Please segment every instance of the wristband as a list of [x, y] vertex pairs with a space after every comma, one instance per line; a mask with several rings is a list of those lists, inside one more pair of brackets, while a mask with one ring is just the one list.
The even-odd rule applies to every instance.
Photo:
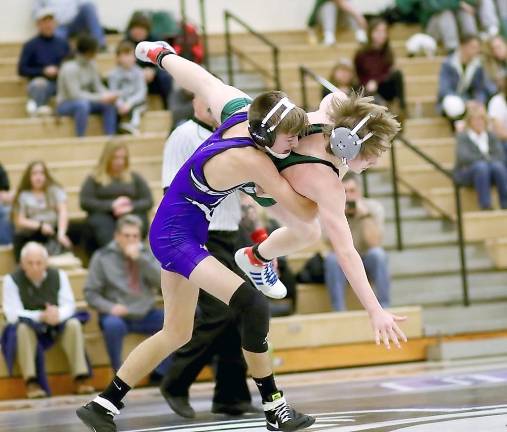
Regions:
[[168, 50], [163, 50], [158, 54], [156, 58], [156, 62], [160, 69], [164, 69], [162, 65], [162, 61], [164, 57], [171, 54], [175, 54], [172, 50], [166, 49]]

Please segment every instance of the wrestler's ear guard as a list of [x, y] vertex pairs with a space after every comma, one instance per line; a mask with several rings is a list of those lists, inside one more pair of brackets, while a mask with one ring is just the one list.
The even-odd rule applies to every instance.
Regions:
[[[295, 106], [287, 97], [283, 97], [277, 103], [267, 114], [261, 121], [255, 120], [249, 122], [249, 132], [255, 142], [259, 145], [269, 150], [273, 145], [276, 139], [276, 134], [275, 130], [276, 128]], [[267, 123], [278, 110], [283, 107], [284, 109], [278, 121], [269, 126]]]
[[333, 154], [341, 159], [350, 160], [354, 159], [359, 153], [364, 142], [373, 136], [373, 132], [368, 132], [362, 139], [356, 134], [370, 119], [373, 115], [367, 114], [352, 130], [345, 127], [339, 127], [332, 130], [330, 138], [330, 146]]

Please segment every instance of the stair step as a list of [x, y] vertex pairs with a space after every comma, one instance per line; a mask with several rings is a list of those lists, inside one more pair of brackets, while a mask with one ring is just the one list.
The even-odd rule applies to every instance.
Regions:
[[[467, 341], [446, 341], [429, 347], [427, 352], [429, 361], [445, 361], [462, 359], [481, 358], [485, 357], [502, 356], [507, 354], [507, 338], [492, 338], [490, 339]], [[499, 379], [498, 383], [504, 381]]]

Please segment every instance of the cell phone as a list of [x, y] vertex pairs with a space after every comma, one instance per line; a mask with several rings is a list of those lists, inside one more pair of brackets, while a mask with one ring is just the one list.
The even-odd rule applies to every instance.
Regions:
[[356, 209], [356, 202], [354, 201], [346, 201], [346, 210], [349, 212], [354, 212]]

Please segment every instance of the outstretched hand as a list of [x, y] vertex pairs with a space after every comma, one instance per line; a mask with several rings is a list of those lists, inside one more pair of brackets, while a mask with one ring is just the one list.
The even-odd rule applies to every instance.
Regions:
[[392, 341], [396, 347], [401, 348], [400, 340], [407, 343], [407, 338], [402, 330], [398, 326], [397, 322], [401, 322], [406, 320], [407, 316], [398, 316], [381, 309], [370, 315], [371, 324], [373, 329], [376, 343], [378, 346], [382, 341], [386, 348], [390, 350], [390, 341]]

